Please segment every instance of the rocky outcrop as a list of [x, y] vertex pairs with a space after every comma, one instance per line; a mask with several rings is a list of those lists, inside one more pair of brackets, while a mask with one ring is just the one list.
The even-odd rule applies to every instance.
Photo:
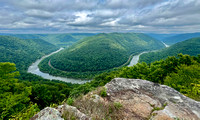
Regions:
[[62, 115], [61, 114], [58, 110], [54, 108], [46, 107], [46, 108], [40, 111], [40, 112], [30, 119], [31, 120], [63, 120], [65, 119], [61, 118]]
[[83, 120], [92, 120], [90, 117], [81, 112], [75, 107], [65, 104], [63, 105], [61, 105], [57, 107], [57, 110], [63, 115], [66, 113], [64, 112], [68, 112], [72, 114], [73, 114], [73, 117], [74, 115], [76, 119]]
[[[65, 104], [57, 107], [56, 109], [48, 107], [41, 111], [32, 118], [32, 120], [63, 120], [62, 116], [67, 112], [71, 112], [76, 119], [85, 120], [89, 120], [93, 119], [97, 120], [108, 119], [113, 119], [136, 120], [144, 120], [148, 119], [153, 120], [172, 120], [176, 119], [193, 120], [200, 120], [200, 103], [183, 95], [174, 89], [167, 86], [154, 83], [149, 81], [137, 79], [133, 79], [115, 78], [111, 82], [107, 83], [103, 89], [99, 88], [95, 91], [93, 91], [84, 96], [78, 98], [74, 103], [76, 107], [70, 106]], [[101, 98], [101, 90], [105, 90], [106, 87], [107, 95]]]
[[[76, 107], [70, 106], [66, 104], [62, 105], [61, 105], [56, 108], [53, 108], [47, 107], [44, 109], [40, 111], [40, 112], [30, 119], [31, 120], [63, 120], [65, 119], [61, 117], [64, 116], [66, 112], [69, 114], [74, 115], [72, 116], [76, 119], [83, 120], [91, 120], [91, 118], [86, 115], [85, 114], [80, 112]], [[71, 116], [69, 115], [67, 115], [69, 116]]]
[[163, 120], [179, 119], [194, 120], [199, 120], [200, 118], [200, 102], [195, 101], [183, 95], [174, 89], [167, 86], [158, 84], [148, 81], [145, 80], [133, 79], [116, 78], [104, 86], [107, 88], [107, 92], [108, 96], [111, 101], [116, 101], [120, 102], [123, 106], [126, 106], [123, 113], [127, 120], [128, 119], [142, 119]]

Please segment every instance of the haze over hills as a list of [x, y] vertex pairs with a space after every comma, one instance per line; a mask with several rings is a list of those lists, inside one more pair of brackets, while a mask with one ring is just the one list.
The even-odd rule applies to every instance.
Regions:
[[196, 55], [200, 54], [200, 37], [196, 38], [194, 38], [183, 41], [175, 44], [167, 48], [165, 48], [159, 51], [155, 52], [146, 53], [140, 56], [140, 60], [138, 61], [143, 62], [150, 63], [155, 61], [167, 58], [169, 56], [178, 56], [176, 55], [180, 53], [185, 54], [187, 54], [193, 56], [198, 56]]
[[175, 35], [179, 35], [174, 33], [169, 34], [171, 33], [167, 34], [163, 34], [149, 33], [144, 33], [158, 40], [163, 41], [163, 39], [175, 36]]
[[54, 45], [61, 47], [66, 47], [71, 45], [79, 40], [89, 36], [92, 36], [96, 34], [97, 33], [68, 33], [66, 34], [5, 34], [3, 35], [18, 37], [18, 38], [27, 39], [41, 39], [46, 41]]
[[200, 37], [200, 33], [186, 33], [184, 34], [179, 34], [169, 37], [163, 38], [162, 41], [168, 45], [170, 45], [183, 41], [191, 38]]
[[[128, 59], [131, 54], [136, 54], [145, 51], [159, 49], [163, 48], [164, 46], [161, 42], [154, 39], [144, 34], [140, 33], [112, 33], [108, 34], [102, 33], [104, 34], [99, 34], [95, 36], [85, 38], [85, 39], [81, 40], [74, 45], [50, 57], [51, 63], [52, 66], [60, 70], [67, 71], [77, 72], [96, 71], [100, 71], [109, 69], [123, 65]], [[44, 63], [42, 64], [46, 64], [48, 63]]]

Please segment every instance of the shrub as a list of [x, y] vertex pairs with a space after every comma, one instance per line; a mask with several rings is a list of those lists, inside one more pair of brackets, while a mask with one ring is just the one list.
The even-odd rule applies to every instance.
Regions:
[[72, 105], [74, 103], [74, 99], [70, 97], [67, 99], [67, 104], [70, 105]]
[[116, 109], [120, 109], [122, 106], [122, 104], [118, 102], [114, 102], [114, 106]]
[[100, 96], [102, 97], [106, 97], [107, 95], [107, 91], [105, 87], [100, 91]]

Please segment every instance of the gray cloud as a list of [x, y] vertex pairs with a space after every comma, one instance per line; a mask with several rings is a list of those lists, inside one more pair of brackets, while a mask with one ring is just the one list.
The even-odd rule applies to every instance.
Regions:
[[26, 31], [31, 32], [133, 32], [189, 32], [200, 32], [200, 1], [198, 0], [133, 0], [19, 0], [21, 1], [13, 0], [1, 0], [0, 5], [0, 32], [20, 32]]

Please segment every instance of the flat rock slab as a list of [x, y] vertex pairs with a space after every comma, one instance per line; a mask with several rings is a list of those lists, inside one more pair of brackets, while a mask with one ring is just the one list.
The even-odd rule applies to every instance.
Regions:
[[192, 120], [200, 120], [200, 102], [198, 102], [183, 95], [174, 89], [164, 85], [162, 85], [148, 81], [145, 80], [135, 79], [115, 78], [104, 86], [107, 88], [107, 93], [109, 100], [120, 102], [125, 108], [123, 115], [124, 114], [125, 119], [137, 119], [142, 119], [163, 120], [183, 119]]
[[[89, 93], [83, 97], [83, 100], [85, 97], [94, 101], [90, 105], [101, 103], [105, 104], [109, 102], [113, 103], [117, 102], [124, 106], [120, 110], [120, 115], [123, 120], [148, 120], [146, 119], [155, 120], [172, 120], [176, 119], [185, 120], [200, 120], [200, 102], [196, 101], [185, 96], [180, 93], [174, 89], [167, 86], [154, 83], [149, 81], [137, 79], [116, 78], [111, 81], [104, 86], [107, 90], [107, 96], [103, 98], [96, 94]], [[59, 106], [56, 108], [52, 108], [48, 107], [42, 110], [30, 120], [65, 120], [61, 116], [67, 112], [73, 114], [77, 119], [82, 120], [92, 120], [92, 114], [87, 115], [79, 110], [75, 107], [64, 104]], [[95, 108], [91, 107], [91, 111], [95, 111]]]

